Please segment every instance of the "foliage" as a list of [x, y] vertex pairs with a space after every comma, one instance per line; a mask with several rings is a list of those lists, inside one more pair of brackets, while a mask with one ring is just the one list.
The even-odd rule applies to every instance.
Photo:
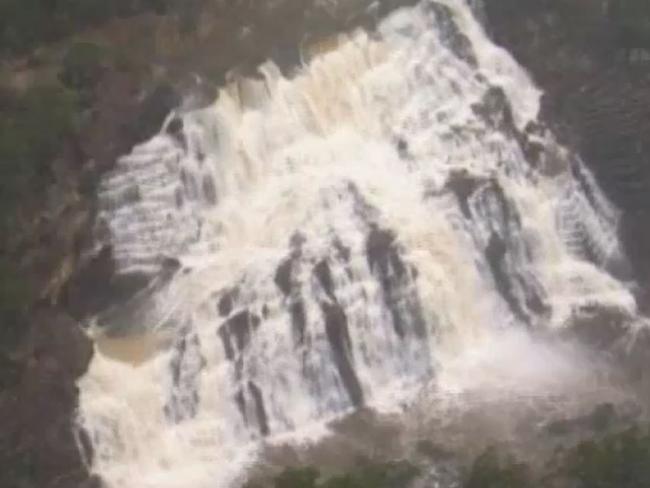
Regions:
[[36, 470], [37, 466], [35, 457], [31, 452], [24, 450], [17, 446], [5, 441], [0, 440], [0, 466], [5, 467], [7, 470], [2, 472], [3, 487], [12, 488], [33, 488], [36, 484]]
[[372, 464], [373, 463], [363, 465], [349, 473], [332, 477], [324, 481], [320, 486], [322, 488], [404, 488], [418, 475], [418, 469], [414, 466], [405, 462], [393, 462], [395, 463]]
[[18, 338], [17, 334], [20, 319], [25, 307], [31, 299], [32, 295], [31, 291], [24, 280], [15, 264], [6, 259], [0, 259], [0, 332], [1, 346], [6, 346], [15, 342]]
[[541, 473], [541, 479], [536, 479], [526, 465], [518, 462], [510, 457], [499, 455], [495, 448], [490, 448], [478, 457], [465, 477], [462, 488], [546, 488], [559, 487], [586, 488], [646, 488], [650, 486], [650, 432], [637, 428], [633, 428], [625, 431], [610, 433], [604, 436], [584, 441], [573, 447], [559, 452], [555, 463], [548, 466], [545, 473]]
[[610, 16], [617, 31], [618, 41], [623, 47], [636, 48], [645, 48], [650, 49], [650, 3], [646, 0], [617, 0], [610, 3]]
[[[525, 464], [493, 447], [487, 449], [477, 457], [463, 477], [461, 487], [466, 488], [645, 488], [650, 487], [650, 431], [639, 428], [635, 428], [620, 432], [614, 432], [582, 442], [572, 447], [558, 451], [555, 462], [547, 465], [543, 472], [535, 471]], [[388, 463], [365, 463], [345, 473], [327, 477], [322, 475], [317, 468], [307, 467], [286, 469], [272, 480], [272, 488], [405, 488], [418, 476], [418, 468], [407, 462]]]
[[305, 467], [303, 468], [287, 469], [277, 476], [274, 482], [274, 488], [315, 488], [320, 475], [318, 470], [312, 467]]
[[50, 41], [57, 40], [93, 26], [98, 26], [114, 18], [133, 15], [148, 11], [159, 13], [165, 12], [174, 0], [8, 0], [0, 0], [0, 54], [18, 54], [27, 52], [40, 44]]
[[38, 0], [0, 0], [0, 49], [10, 52], [17, 52], [24, 51], [26, 47], [31, 47], [40, 41], [46, 41], [55, 36], [55, 30], [52, 24], [48, 22], [48, 16], [50, 9], [45, 7], [45, 2]]
[[63, 59], [62, 68], [59, 78], [63, 84], [72, 89], [75, 89], [83, 98], [89, 98], [92, 94], [92, 90], [100, 79], [107, 57], [107, 51], [103, 46], [88, 42], [78, 42], [71, 45], [68, 49]]
[[287, 468], [272, 480], [272, 488], [406, 488], [411, 481], [417, 476], [418, 470], [415, 466], [407, 462], [402, 462], [377, 463], [365, 462], [348, 472], [327, 477], [322, 475], [318, 469], [311, 467]]
[[[16, 99], [12, 105], [1, 113], [0, 124], [0, 210], [9, 210], [7, 206], [16, 203], [23, 191], [29, 190], [29, 187], [42, 182], [49, 172], [49, 162], [59, 151], [66, 137], [74, 128], [76, 105], [75, 97], [67, 91], [56, 85], [43, 85], [33, 87]], [[7, 217], [6, 213], [2, 211], [2, 216]]]
[[561, 469], [564, 475], [570, 479], [576, 488], [645, 488], [650, 486], [650, 434], [635, 428], [619, 433], [611, 434], [599, 440], [593, 440], [582, 442], [568, 453]]
[[499, 455], [498, 451], [493, 447], [488, 449], [475, 460], [469, 472], [466, 476], [463, 484], [464, 488], [525, 488], [532, 487], [532, 481], [527, 466], [517, 462], [513, 459], [509, 457]]
[[[54, 85], [44, 85], [35, 87], [5, 103], [0, 113], [0, 233], [3, 237], [2, 245], [6, 244], [5, 240], [17, 232], [18, 215], [26, 195], [41, 192], [49, 178], [51, 170], [51, 161], [60, 151], [65, 140], [74, 129], [75, 123], [76, 106], [74, 96], [61, 87]], [[15, 324], [31, 299], [31, 293], [21, 276], [18, 264], [6, 257], [1, 257], [0, 262], [0, 320], [5, 328], [1, 334], [5, 334], [7, 324]]]

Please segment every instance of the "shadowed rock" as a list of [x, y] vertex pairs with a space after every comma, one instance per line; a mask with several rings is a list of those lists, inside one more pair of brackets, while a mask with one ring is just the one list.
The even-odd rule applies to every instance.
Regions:
[[413, 287], [412, 278], [414, 271], [410, 271], [400, 256], [398, 245], [392, 232], [372, 226], [366, 242], [366, 251], [368, 263], [372, 272], [379, 280], [385, 304], [390, 312], [395, 332], [401, 338], [405, 337], [411, 329], [419, 337], [425, 337], [426, 329], [416, 289]]
[[268, 424], [268, 420], [263, 400], [262, 392], [259, 388], [254, 382], [250, 381], [248, 384], [248, 388], [254, 402], [256, 414], [260, 431], [263, 436], [266, 436], [270, 434], [270, 429]]
[[326, 334], [332, 350], [334, 358], [340, 377], [353, 405], [357, 406], [361, 406], [364, 400], [362, 388], [353, 365], [351, 354], [351, 345], [348, 327], [347, 318], [342, 308], [337, 304], [322, 303], [321, 306], [325, 320]]

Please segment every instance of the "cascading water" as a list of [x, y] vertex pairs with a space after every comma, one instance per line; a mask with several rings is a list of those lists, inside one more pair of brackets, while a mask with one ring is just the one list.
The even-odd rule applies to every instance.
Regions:
[[149, 355], [126, 362], [98, 352], [80, 386], [80, 421], [93, 447], [92, 467], [111, 488], [195, 488], [227, 486], [240, 476], [262, 442], [304, 436], [362, 405], [381, 410], [400, 408], [446, 377], [464, 351], [492, 342], [504, 330], [561, 329], [583, 308], [598, 304], [635, 317], [635, 300], [618, 278], [626, 267], [616, 239], [616, 212], [606, 202], [578, 159], [560, 147], [536, 120], [540, 93], [507, 53], [491, 44], [463, 0], [423, 0], [418, 6], [393, 12], [372, 35], [359, 31], [341, 38], [334, 49], [316, 55], [291, 79], [284, 78], [272, 63], [261, 65], [258, 78], [239, 79], [222, 89], [215, 104], [205, 109], [170, 116], [162, 133], [124, 157], [102, 183], [100, 221], [108, 229], [119, 272], [157, 275], [148, 290], [92, 327], [100, 349], [106, 334], [131, 332], [123, 341], [148, 342]]

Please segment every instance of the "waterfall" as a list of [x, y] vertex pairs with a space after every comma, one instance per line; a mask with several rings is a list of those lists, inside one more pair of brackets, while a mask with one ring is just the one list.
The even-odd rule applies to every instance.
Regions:
[[[342, 35], [315, 54], [289, 79], [271, 61], [259, 66], [258, 76], [233, 80], [222, 89], [213, 105], [199, 110], [171, 114], [159, 135], [125, 155], [101, 183], [99, 225], [109, 237], [119, 273], [143, 273], [153, 278], [149, 286], [121, 308], [99, 316], [90, 328], [98, 349], [87, 373], [80, 381], [80, 422], [92, 446], [92, 469], [112, 488], [200, 488], [228, 486], [237, 481], [265, 441], [319, 437], [329, 422], [362, 407], [388, 411], [399, 410], [445, 380], [446, 388], [463, 389], [463, 381], [481, 382], [481, 374], [450, 374], [465, 351], [498, 347], [498, 337], [511, 331], [562, 330], [582, 310], [598, 305], [635, 318], [637, 305], [624, 281], [626, 263], [617, 239], [617, 212], [603, 196], [578, 157], [561, 146], [537, 118], [541, 93], [506, 51], [492, 44], [464, 0], [423, 0], [419, 5], [394, 11], [371, 33], [362, 30]], [[512, 364], [520, 384], [532, 381], [523, 364]], [[526, 361], [525, 353], [507, 355], [513, 363]]]

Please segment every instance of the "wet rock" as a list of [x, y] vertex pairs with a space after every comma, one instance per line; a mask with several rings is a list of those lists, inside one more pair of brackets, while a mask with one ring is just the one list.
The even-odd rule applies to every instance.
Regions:
[[227, 359], [231, 361], [235, 358], [235, 352], [232, 343], [230, 334], [228, 329], [222, 326], [219, 330], [218, 333], [221, 339]]
[[175, 191], [174, 196], [175, 205], [177, 209], [181, 209], [183, 207], [184, 203], [184, 199], [182, 190], [178, 187]]
[[178, 117], [174, 117], [169, 123], [167, 127], [167, 133], [168, 133], [175, 136], [183, 131], [184, 125], [183, 120]]
[[156, 316], [157, 308], [152, 304], [156, 301], [156, 296], [169, 282], [181, 268], [179, 262], [172, 258], [164, 258], [161, 264], [160, 272], [154, 277], [141, 273], [125, 274], [119, 274], [112, 277], [108, 291], [112, 292], [105, 306], [93, 318], [94, 325], [103, 329], [103, 333], [111, 337], [117, 337], [136, 333], [143, 330], [144, 325], [164, 319], [160, 316]]
[[400, 136], [397, 140], [396, 145], [397, 150], [400, 157], [400, 158], [404, 159], [408, 158], [409, 154], [409, 147], [407, 141], [401, 137]]
[[437, 3], [432, 3], [428, 6], [435, 13], [440, 36], [443, 44], [456, 55], [472, 66], [477, 66], [477, 60], [470, 41], [459, 28], [454, 18], [453, 11], [445, 5]]
[[246, 407], [246, 402], [243, 390], [239, 389], [235, 395], [235, 402], [241, 415], [245, 425], [249, 424], [248, 423], [248, 419]]
[[582, 307], [573, 312], [568, 329], [572, 335], [578, 338], [583, 342], [596, 349], [609, 349], [616, 345], [628, 333], [628, 326], [630, 318], [621, 310], [594, 305]]
[[486, 258], [493, 276], [497, 289], [515, 316], [525, 322], [529, 322], [529, 318], [522, 308], [517, 297], [514, 292], [512, 284], [510, 280], [510, 274], [505, 265], [505, 258], [507, 250], [506, 244], [502, 237], [494, 232], [491, 236], [485, 251]]
[[305, 337], [307, 321], [305, 306], [302, 300], [300, 299], [291, 304], [289, 309], [291, 320], [292, 329], [294, 337], [294, 343], [299, 346], [305, 344]]
[[254, 382], [250, 381], [248, 384], [249, 391], [253, 399], [255, 406], [256, 415], [258, 420], [258, 423], [262, 436], [266, 436], [270, 434], [270, 428], [269, 428], [267, 415], [263, 400], [262, 392], [259, 388]]
[[481, 103], [473, 104], [472, 109], [476, 114], [482, 118], [491, 126], [507, 134], [512, 134], [516, 132], [512, 110], [508, 99], [505, 93], [501, 87], [492, 86], [487, 90], [482, 99]]
[[334, 293], [334, 286], [331, 274], [330, 268], [326, 260], [323, 260], [318, 263], [314, 269], [314, 272], [317, 278], [323, 289], [326, 293], [330, 299], [335, 300]]
[[321, 306], [325, 320], [326, 334], [332, 350], [334, 358], [340, 377], [353, 405], [357, 406], [361, 406], [364, 400], [362, 388], [353, 365], [353, 361], [351, 355], [351, 343], [348, 328], [347, 318], [342, 308], [337, 304], [322, 303]]
[[213, 205], [217, 205], [217, 193], [214, 181], [211, 175], [204, 175], [202, 181], [202, 189], [204, 197], [208, 204]]
[[342, 260], [347, 263], [350, 260], [351, 252], [349, 248], [341, 243], [338, 239], [333, 242], [333, 245], [337, 252], [338, 257]]
[[294, 261], [290, 258], [279, 265], [276, 271], [274, 279], [275, 283], [285, 296], [290, 295], [292, 287], [291, 282], [291, 277], [293, 262]]
[[295, 285], [292, 280], [292, 275], [294, 267], [297, 263], [296, 259], [300, 254], [300, 247], [304, 241], [304, 237], [299, 234], [295, 234], [292, 238], [291, 244], [294, 249], [291, 256], [279, 265], [274, 276], [274, 281], [285, 297], [285, 304], [288, 309], [290, 317], [292, 332], [296, 346], [300, 346], [304, 344], [307, 324], [307, 317], [304, 302], [300, 292], [300, 287]]
[[219, 313], [222, 317], [227, 317], [232, 312], [237, 291], [236, 289], [226, 291], [223, 295], [219, 300], [217, 308]]
[[182, 104], [183, 111], [187, 111], [198, 110], [206, 107], [213, 103], [217, 98], [218, 94], [218, 88], [215, 84], [204, 77], [192, 73], [177, 83], [179, 92], [184, 94], [183, 105]]
[[547, 316], [551, 311], [551, 307], [544, 300], [542, 287], [531, 286], [531, 283], [529, 283], [520, 276], [518, 275], [520, 287], [523, 291], [525, 295], [525, 302], [526, 308], [539, 316]]
[[196, 415], [200, 401], [198, 376], [205, 365], [205, 360], [201, 354], [199, 337], [195, 334], [189, 332], [183, 334], [176, 344], [170, 364], [172, 376], [172, 388], [170, 396], [164, 408], [167, 418], [176, 423], [192, 418]]
[[458, 171], [452, 171], [446, 184], [446, 185], [455, 195], [459, 203], [463, 215], [467, 218], [471, 218], [471, 211], [468, 203], [468, 199], [477, 188], [481, 182], [477, 178], [472, 176], [467, 170], [463, 169]]
[[259, 319], [251, 314], [247, 311], [243, 311], [232, 317], [227, 323], [230, 333], [235, 336], [238, 350], [241, 351], [249, 344], [251, 336], [251, 326], [254, 321], [259, 321]]
[[413, 286], [413, 280], [408, 268], [401, 258], [398, 245], [392, 232], [372, 226], [366, 242], [366, 251], [369, 267], [379, 281], [385, 303], [391, 315], [395, 333], [403, 339], [411, 330], [417, 337], [424, 337], [426, 333], [426, 327], [417, 295], [417, 291]]
[[168, 256], [161, 258], [161, 273], [164, 275], [170, 276], [176, 273], [182, 268], [182, 264], [178, 258]]
[[176, 142], [186, 151], [188, 146], [187, 145], [187, 140], [183, 131], [184, 127], [183, 120], [179, 117], [174, 117], [169, 123], [166, 128], [166, 133], [173, 137]]
[[253, 331], [260, 325], [260, 319], [257, 315], [250, 313], [247, 309], [236, 314], [227, 320], [219, 329], [218, 333], [222, 340], [227, 358], [231, 361], [238, 353], [241, 354], [246, 348], [250, 342]]
[[383, 275], [387, 275], [391, 264], [397, 265], [394, 271], [396, 275], [401, 276], [404, 272], [404, 268], [397, 254], [395, 247], [395, 235], [389, 231], [381, 229], [375, 226], [371, 230], [366, 243], [366, 252], [369, 266], [373, 269], [379, 269]]
[[127, 301], [139, 291], [144, 289], [150, 281], [150, 277], [143, 274], [115, 275], [115, 264], [110, 246], [104, 246], [100, 252], [81, 263], [68, 282], [64, 290], [63, 301], [67, 309], [76, 319], [83, 320], [100, 311], [105, 310]]
[[137, 116], [134, 121], [129, 124], [128, 132], [129, 144], [134, 145], [148, 139], [160, 131], [165, 119], [172, 110], [180, 105], [181, 101], [181, 96], [171, 84], [163, 83], [152, 89], [141, 102], [139, 107]]

